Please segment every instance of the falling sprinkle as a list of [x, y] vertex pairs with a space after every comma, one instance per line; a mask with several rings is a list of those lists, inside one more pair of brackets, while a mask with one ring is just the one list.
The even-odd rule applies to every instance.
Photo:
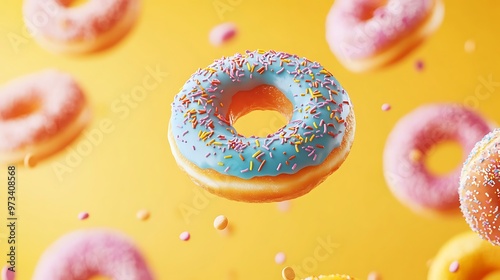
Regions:
[[421, 60], [417, 60], [415, 63], [415, 67], [417, 71], [422, 71], [424, 68], [424, 62]]
[[295, 273], [293, 269], [293, 268], [286, 266], [282, 271], [282, 276], [284, 280], [294, 280], [295, 278]]
[[190, 233], [186, 231], [182, 232], [179, 236], [180, 240], [184, 241], [188, 241], [190, 238]]
[[286, 260], [286, 255], [282, 252], [278, 252], [275, 256], [275, 263], [279, 265], [283, 264]]
[[383, 111], [387, 111], [391, 110], [391, 105], [387, 103], [383, 103], [385, 104], [382, 104], [381, 109]]
[[237, 33], [237, 29], [235, 24], [234, 23], [226, 22], [228, 23], [223, 23], [216, 26], [212, 28], [209, 35], [209, 39], [210, 43], [214, 46], [220, 46], [234, 38]]
[[277, 202], [277, 206], [279, 211], [283, 212], [287, 212], [289, 211], [291, 206], [291, 202], [288, 200], [284, 200], [286, 201]]
[[377, 272], [373, 271], [374, 272], [370, 272], [367, 277], [367, 280], [382, 280], [382, 279], [381, 275]]
[[476, 45], [475, 41], [471, 40], [467, 40], [464, 45], [464, 48], [465, 52], [470, 53], [474, 52], [476, 48]]
[[24, 166], [30, 168], [31, 168], [35, 167], [37, 163], [35, 159], [31, 153], [28, 153], [24, 158]]
[[223, 230], [227, 227], [228, 223], [228, 221], [227, 217], [223, 215], [218, 215], [214, 220], [213, 224], [215, 229], [219, 230]]
[[87, 212], [82, 212], [78, 214], [78, 219], [81, 220], [85, 220], [89, 217], [89, 213]]
[[450, 264], [449, 269], [449, 271], [452, 273], [456, 273], [459, 269], [459, 263], [458, 261], [454, 261]]
[[148, 219], [149, 219], [150, 215], [150, 212], [148, 210], [142, 209], [143, 210], [139, 210], [136, 214], [137, 219], [144, 221]]

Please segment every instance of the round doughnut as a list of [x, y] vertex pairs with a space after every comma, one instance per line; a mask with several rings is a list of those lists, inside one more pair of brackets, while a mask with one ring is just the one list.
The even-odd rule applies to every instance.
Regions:
[[146, 280], [150, 280], [154, 279], [152, 274], [147, 265], [146, 261], [136, 247], [129, 238], [120, 233], [105, 229], [86, 229], [72, 232], [63, 236], [48, 248], [41, 257], [34, 272], [33, 280], [73, 280], [90, 279], [97, 276], [109, 277], [109, 279]]
[[443, 19], [444, 9], [441, 0], [336, 0], [328, 14], [326, 24], [326, 38], [331, 50], [345, 67], [356, 72], [371, 70], [391, 63], [402, 57], [437, 29]]
[[88, 0], [85, 4], [71, 8], [71, 3], [75, 0], [25, 0], [23, 7], [24, 19], [27, 26], [38, 43], [43, 47], [53, 52], [60, 53], [68, 53], [72, 54], [93, 52], [106, 48], [114, 44], [126, 35], [134, 24], [138, 15], [139, 7], [139, 0]]
[[[230, 199], [251, 202], [266, 202], [287, 200], [307, 193], [338, 168], [348, 155], [353, 140], [355, 127], [354, 113], [348, 95], [335, 78], [318, 63], [282, 52], [258, 50], [219, 59], [207, 67], [196, 71], [177, 94], [172, 105], [172, 114], [169, 127], [169, 140], [172, 152], [179, 166], [197, 183], [213, 193]], [[254, 110], [277, 110], [289, 119], [288, 124], [266, 137], [251, 136], [247, 137], [238, 133], [232, 125], [239, 117]]]
[[342, 274], [336, 274], [332, 275], [311, 276], [304, 279], [305, 280], [356, 280], [357, 278], [352, 277], [348, 275]]
[[419, 107], [399, 120], [389, 135], [385, 147], [383, 158], [384, 175], [389, 186], [394, 195], [403, 203], [418, 212], [441, 213], [459, 213], [459, 201], [458, 192], [460, 171], [461, 167], [459, 166], [448, 174], [440, 176], [431, 173], [425, 165], [425, 157], [429, 150], [436, 145], [445, 141], [454, 141], [461, 145], [464, 152], [464, 161], [468, 152], [472, 150], [474, 144], [490, 131], [490, 125], [482, 116], [463, 106], [456, 104], [432, 104]]
[[0, 164], [9, 164], [21, 162], [27, 156], [31, 157], [31, 161], [46, 157], [60, 150], [77, 136], [83, 129], [90, 119], [90, 113], [81, 88], [71, 75], [55, 70], [46, 70], [18, 78], [0, 88]]
[[500, 270], [500, 264], [498, 260], [500, 259], [500, 248], [492, 245], [472, 232], [466, 232], [458, 235], [454, 237], [445, 244], [441, 248], [433, 260], [429, 269], [427, 280], [461, 280], [482, 279], [489, 274], [494, 272]]
[[459, 195], [460, 199], [460, 207], [467, 223], [468, 223], [472, 230], [476, 232], [483, 238], [495, 245], [500, 246], [500, 222], [499, 218], [500, 214], [499, 210], [500, 204], [500, 129], [496, 129], [489, 133], [480, 141], [475, 145], [468, 158], [464, 163], [460, 179]]

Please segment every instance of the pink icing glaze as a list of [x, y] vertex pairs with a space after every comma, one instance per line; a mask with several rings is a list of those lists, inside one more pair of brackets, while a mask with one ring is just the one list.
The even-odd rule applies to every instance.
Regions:
[[386, 4], [381, 0], [336, 0], [327, 17], [327, 31], [326, 36], [332, 52], [339, 57], [346, 59], [356, 59], [369, 57], [388, 47], [415, 29], [430, 13], [436, 0], [388, 0]]
[[[12, 81], [0, 89], [0, 153], [19, 149], [31, 145], [35, 145], [43, 141], [56, 135], [72, 123], [80, 114], [86, 103], [85, 98], [81, 89], [72, 77], [68, 74], [53, 70], [47, 70], [22, 77]], [[21, 107], [32, 109], [20, 116], [14, 112]]]
[[236, 26], [232, 23], [228, 22], [229, 23], [223, 23], [216, 26], [212, 29], [209, 35], [209, 40], [211, 44], [215, 46], [219, 46], [233, 38], [236, 34], [237, 30]]
[[[433, 210], [439, 212], [455, 211], [459, 214], [459, 203], [458, 190], [461, 165], [445, 176], [432, 175], [424, 164], [425, 154], [434, 146], [444, 141], [457, 141], [462, 147], [464, 152], [463, 161], [478, 141], [491, 130], [489, 123], [479, 115], [473, 111], [460, 105], [450, 104], [434, 104], [420, 107], [400, 119], [388, 137], [383, 156], [386, 181], [394, 195], [404, 203], [416, 210]], [[423, 156], [415, 160], [411, 160], [411, 152], [418, 150]]]
[[145, 260], [131, 241], [125, 236], [117, 232], [103, 229], [93, 229], [91, 230], [81, 230], [70, 233], [62, 237], [53, 244], [45, 251], [37, 265], [34, 275], [33, 280], [76, 280], [89, 279], [95, 276], [103, 276], [111, 279], [136, 280], [150, 280], [155, 279], [148, 268]]
[[57, 41], [72, 41], [82, 39], [86, 40], [95, 38], [102, 34], [107, 32], [115, 27], [122, 19], [129, 9], [134, 9], [137, 5], [138, 0], [90, 0], [83, 5], [74, 7], [68, 7], [72, 0], [25, 0], [24, 7], [24, 13], [25, 21], [29, 28], [37, 35], [41, 35]]

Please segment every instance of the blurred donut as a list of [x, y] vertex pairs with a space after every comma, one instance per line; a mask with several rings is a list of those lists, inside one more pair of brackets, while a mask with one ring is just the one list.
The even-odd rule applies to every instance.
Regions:
[[458, 190], [461, 167], [459, 166], [448, 174], [443, 176], [432, 174], [425, 165], [425, 156], [432, 147], [444, 141], [454, 141], [460, 144], [464, 152], [464, 160], [466, 159], [466, 155], [483, 136], [491, 130], [489, 123], [479, 114], [461, 105], [449, 104], [432, 104], [419, 107], [399, 120], [389, 135], [387, 139], [383, 156], [384, 175], [391, 191], [404, 204], [418, 212], [459, 213], [459, 203]]
[[437, 29], [443, 19], [444, 9], [441, 0], [390, 0], [386, 1], [378, 0], [336, 0], [333, 5], [327, 17], [326, 30], [326, 37], [332, 51], [343, 65], [350, 70], [357, 72], [375, 69], [391, 63], [402, 57]]
[[96, 276], [104, 276], [113, 279], [142, 280], [153, 280], [154, 278], [145, 261], [141, 254], [132, 242], [125, 236], [120, 233], [114, 231], [103, 229], [92, 229], [90, 230], [80, 230], [66, 234], [49, 247], [43, 254], [40, 259], [35, 270], [33, 280], [75, 280], [90, 279]]
[[103, 49], [113, 45], [127, 34], [134, 24], [138, 15], [139, 7], [139, 0], [88, 0], [85, 4], [75, 7], [70, 6], [72, 0], [25, 0], [23, 7], [24, 18], [27, 25], [37, 42], [42, 46], [50, 51], [58, 53], [69, 53], [73, 54], [82, 53], [86, 53]]
[[21, 162], [28, 156], [31, 161], [46, 157], [60, 150], [77, 136], [83, 129], [90, 119], [90, 114], [85, 97], [81, 88], [71, 75], [55, 70], [45, 70], [40, 72], [24, 76], [11, 81], [0, 89], [0, 164], [9, 164]]
[[478, 237], [476, 233], [468, 232], [455, 236], [443, 245], [433, 260], [429, 269], [427, 280], [463, 280], [482, 279], [490, 273], [500, 270], [500, 248], [494, 246]]

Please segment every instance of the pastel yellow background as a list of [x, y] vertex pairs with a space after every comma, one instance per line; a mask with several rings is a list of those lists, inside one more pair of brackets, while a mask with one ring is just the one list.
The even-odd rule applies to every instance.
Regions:
[[[104, 52], [76, 57], [52, 54], [39, 47], [25, 31], [21, 13], [22, 1], [2, 1], [0, 12], [0, 84], [16, 77], [51, 67], [72, 73], [85, 89], [94, 116], [86, 132], [98, 129], [103, 119], [111, 123], [114, 131], [103, 134], [103, 139], [66, 173], [58, 175], [54, 166], [67, 163], [69, 156], [86, 140], [85, 133], [64, 150], [30, 170], [18, 165], [18, 279], [30, 279], [41, 254], [53, 242], [66, 233], [82, 228], [107, 227], [122, 231], [135, 240], [158, 279], [281, 279], [281, 269], [286, 265], [311, 274], [346, 273], [364, 279], [370, 271], [379, 271], [386, 280], [426, 279], [428, 260], [432, 258], [443, 243], [456, 234], [469, 230], [462, 217], [427, 217], [416, 215], [395, 199], [387, 188], [382, 172], [382, 155], [386, 138], [397, 120], [420, 105], [433, 102], [467, 102], [493, 121], [499, 122], [500, 87], [485, 88], [480, 82], [481, 78], [500, 82], [500, 17], [500, 2], [494, 0], [462, 1], [445, 0], [445, 18], [439, 29], [416, 50], [393, 66], [366, 74], [354, 74], [345, 69], [331, 53], [325, 39], [325, 19], [333, 1], [190, 0], [180, 1], [146, 0], [143, 4], [140, 18], [134, 30], [119, 44]], [[350, 155], [340, 169], [309, 194], [292, 201], [288, 212], [279, 211], [276, 204], [247, 204], [205, 195], [176, 165], [166, 140], [171, 101], [181, 86], [197, 68], [206, 66], [216, 58], [258, 48], [285, 51], [320, 62], [335, 75], [349, 93], [355, 108], [357, 122], [355, 142]], [[146, 97], [125, 113], [112, 106], [125, 106], [121, 100], [149, 75], [148, 68], [169, 72]], [[213, 25], [230, 20], [238, 26], [239, 35], [227, 45], [217, 48], [209, 45], [208, 34]], [[280, 121], [276, 115], [255, 115], [253, 120], [241, 120], [240, 127], [258, 132], [276, 128]], [[448, 171], [460, 161], [459, 149], [449, 149], [432, 158], [432, 165]], [[219, 213], [229, 217], [231, 231], [227, 236], [215, 230], [211, 223]], [[6, 168], [1, 171], [0, 224], [4, 224], [6, 208]], [[5, 226], [0, 226], [0, 260], [3, 265], [7, 248]], [[134, 216], [139, 209], [147, 209], [152, 213], [149, 221], [140, 221]], [[287, 255], [285, 265], [274, 263], [274, 255], [281, 251]], [[476, 50], [470, 54], [463, 50], [467, 39], [476, 42]], [[187, 243], [177, 238], [182, 231], [189, 231], [192, 237]], [[414, 65], [419, 58], [426, 64], [423, 71], [417, 72]], [[77, 220], [77, 214], [88, 211], [91, 217], [85, 221]], [[336, 245], [327, 250], [317, 249], [328, 240]], [[389, 102], [393, 108], [389, 113], [381, 111], [380, 106]], [[226, 10], [217, 10], [214, 5], [226, 4]], [[191, 209], [190, 215], [183, 215], [182, 209]], [[258, 122], [262, 127], [249, 127]], [[475, 96], [478, 87], [482, 95]]]

